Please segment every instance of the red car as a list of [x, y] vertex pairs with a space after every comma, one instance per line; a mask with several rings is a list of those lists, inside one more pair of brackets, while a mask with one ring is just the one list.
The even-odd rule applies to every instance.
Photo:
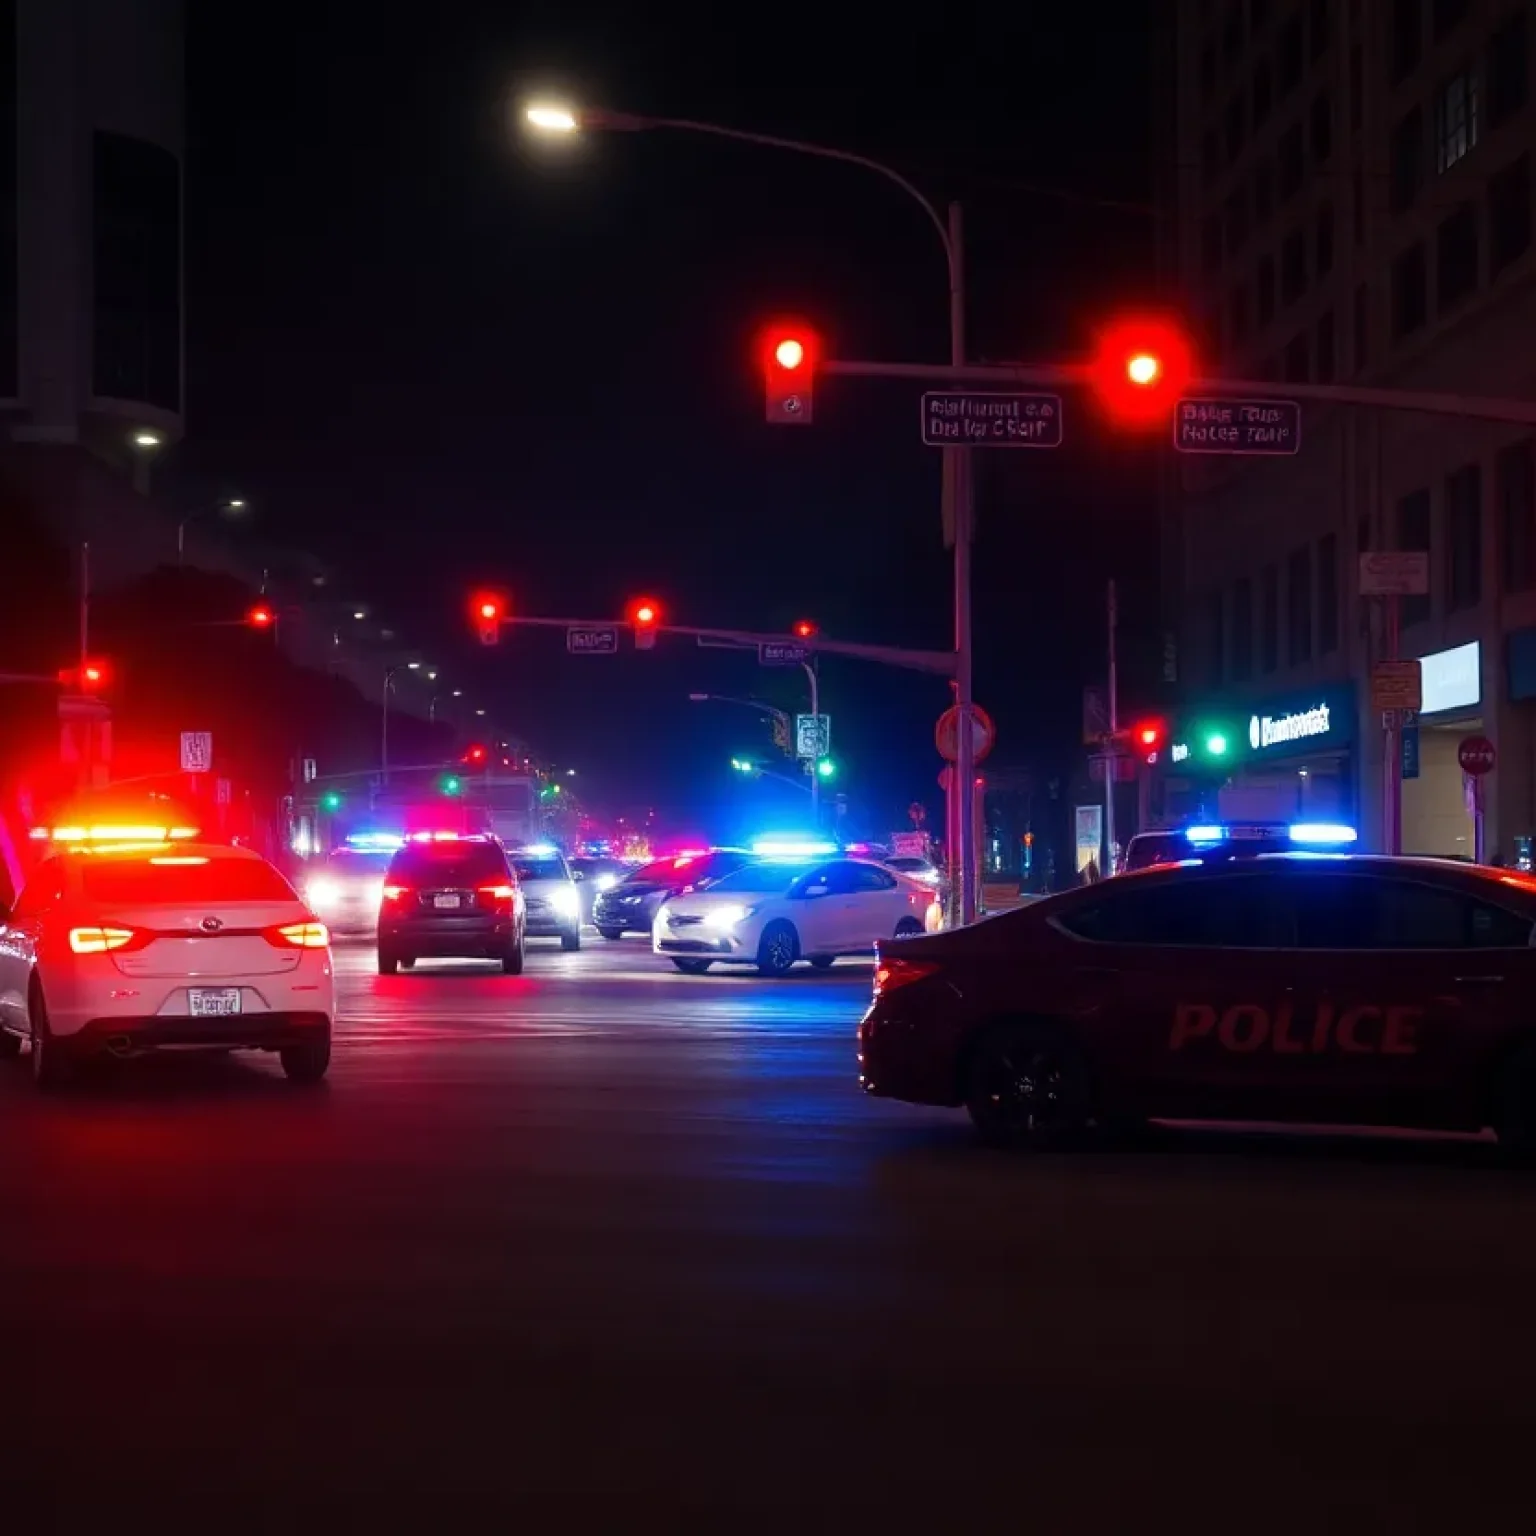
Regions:
[[966, 1108], [984, 1140], [1049, 1143], [1093, 1125], [1134, 1125], [1150, 1119], [1283, 1122], [1495, 1131], [1520, 1152], [1536, 1149], [1536, 878], [1448, 861], [1278, 853], [1154, 869], [1071, 891], [965, 928], [880, 945], [874, 999], [858, 1030], [860, 1079], [867, 1093], [923, 1104]]

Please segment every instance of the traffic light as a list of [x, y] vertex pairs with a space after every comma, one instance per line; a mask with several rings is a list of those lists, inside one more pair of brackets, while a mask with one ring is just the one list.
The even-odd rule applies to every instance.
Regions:
[[821, 758], [816, 765], [816, 773], [823, 779], [830, 779], [836, 775], [836, 766], [830, 758]]
[[818, 627], [814, 622], [803, 618], [795, 623], [792, 631], [796, 638], [807, 641], [815, 638], [818, 632]]
[[506, 617], [506, 601], [500, 594], [489, 591], [482, 591], [475, 594], [471, 601], [471, 614], [476, 626], [480, 642], [488, 647], [499, 644], [501, 627]]
[[781, 324], [769, 328], [763, 335], [762, 356], [766, 389], [766, 417], [769, 422], [780, 424], [811, 424], [813, 412], [813, 383], [819, 348], [814, 334], [809, 328], [794, 324]]
[[749, 759], [732, 758], [731, 763], [732, 769], [746, 776], [756, 776], [760, 771], [756, 763]]
[[657, 629], [661, 622], [662, 612], [660, 605], [653, 599], [644, 596], [631, 603], [628, 612], [628, 620], [633, 630], [637, 649], [650, 649], [654, 647]]
[[1178, 324], [1162, 316], [1126, 317], [1106, 327], [1099, 337], [1091, 371], [1092, 383], [1102, 405], [1116, 425], [1131, 428], [1158, 427], [1170, 421], [1174, 405], [1194, 375], [1194, 360], [1189, 340]]
[[341, 810], [344, 802], [342, 794], [335, 790], [329, 790], [322, 793], [319, 799], [319, 808], [325, 813], [335, 813]]
[[1229, 740], [1225, 733], [1219, 730], [1214, 730], [1207, 733], [1204, 739], [1204, 750], [1210, 756], [1216, 758], [1224, 757], [1227, 753], [1229, 748]]
[[475, 767], [484, 767], [488, 760], [488, 750], [485, 745], [476, 743], [469, 746], [464, 753], [463, 761], [466, 766]]
[[1132, 730], [1131, 738], [1134, 745], [1148, 763], [1154, 762], [1162, 744], [1165, 732], [1163, 721], [1150, 719], [1139, 722]]
[[248, 624], [254, 629], [265, 629], [273, 626], [276, 618], [274, 610], [267, 603], [257, 603], [248, 610], [246, 618]]
[[448, 796], [456, 796], [462, 793], [463, 787], [463, 781], [458, 775], [450, 773], [445, 775], [440, 782], [440, 787], [443, 793]]
[[94, 694], [108, 686], [111, 680], [111, 672], [107, 663], [100, 659], [87, 659], [79, 667], [60, 669], [58, 679], [61, 686], [72, 689], [82, 695]]

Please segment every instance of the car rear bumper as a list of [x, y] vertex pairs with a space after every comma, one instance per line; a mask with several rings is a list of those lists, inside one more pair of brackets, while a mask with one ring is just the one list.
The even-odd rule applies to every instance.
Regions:
[[474, 957], [501, 954], [516, 941], [516, 921], [511, 915], [486, 914], [479, 915], [415, 919], [379, 923], [378, 944], [409, 956], [447, 958]]
[[321, 1012], [273, 1012], [213, 1018], [164, 1016], [92, 1018], [65, 1041], [70, 1051], [82, 1054], [129, 1055], [164, 1049], [245, 1049], [276, 1050], [321, 1039], [331, 1030], [331, 1017]]
[[959, 1059], [947, 1040], [941, 1047], [928, 1038], [926, 1010], [909, 1013], [893, 1005], [877, 1002], [864, 1014], [857, 1031], [857, 1060], [860, 1086], [868, 1095], [933, 1106], [954, 1107], [962, 1102]]

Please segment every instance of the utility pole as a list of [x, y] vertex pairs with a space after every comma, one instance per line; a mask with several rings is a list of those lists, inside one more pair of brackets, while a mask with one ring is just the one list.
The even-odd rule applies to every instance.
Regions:
[[1115, 872], [1116, 829], [1115, 824], [1115, 787], [1119, 758], [1117, 702], [1117, 606], [1115, 581], [1111, 578], [1107, 585], [1108, 692], [1107, 703], [1109, 732], [1110, 738], [1104, 759], [1105, 795], [1105, 863], [1103, 872], [1107, 877]]

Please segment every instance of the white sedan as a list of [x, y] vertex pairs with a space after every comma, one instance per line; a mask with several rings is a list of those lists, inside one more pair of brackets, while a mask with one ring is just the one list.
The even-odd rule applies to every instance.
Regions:
[[702, 974], [716, 963], [753, 965], [764, 976], [782, 976], [801, 958], [820, 970], [831, 966], [838, 956], [871, 953], [877, 941], [931, 931], [939, 922], [933, 890], [874, 862], [850, 858], [813, 862], [765, 861], [746, 865], [703, 890], [672, 898], [659, 910], [653, 929], [653, 948], [686, 974]]
[[165, 842], [127, 846], [80, 847], [54, 854], [37, 867], [10, 911], [0, 904], [0, 1057], [17, 1057], [30, 1041], [33, 1078], [45, 1089], [67, 1081], [76, 1062], [92, 1054], [125, 1058], [165, 1049], [252, 1049], [277, 1052], [289, 1079], [316, 1082], [329, 1068], [334, 1000], [329, 934], [277, 870], [251, 849]]

